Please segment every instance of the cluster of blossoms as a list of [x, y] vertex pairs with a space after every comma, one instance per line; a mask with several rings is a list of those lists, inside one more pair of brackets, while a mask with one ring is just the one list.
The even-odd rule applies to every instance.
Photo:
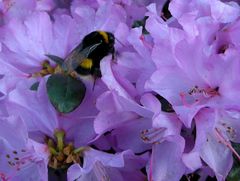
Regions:
[[[233, 166], [234, 158], [240, 161], [240, 157], [234, 146], [240, 142], [240, 6], [237, 1], [203, 0], [88, 0], [0, 0], [0, 146], [0, 181], [62, 180], [75, 181], [129, 181], [157, 181], [206, 180], [212, 178], [222, 181], [226, 180]], [[45, 55], [49, 54], [64, 58], [76, 47], [87, 34], [97, 30], [112, 32], [116, 38], [114, 61], [111, 55], [104, 57], [100, 66], [102, 76], [94, 81], [91, 76], [82, 77], [82, 81], [87, 89], [82, 102], [70, 113], [60, 113], [49, 100], [47, 85], [48, 78], [55, 73], [56, 64]], [[240, 169], [238, 168], [237, 178], [240, 178]]]

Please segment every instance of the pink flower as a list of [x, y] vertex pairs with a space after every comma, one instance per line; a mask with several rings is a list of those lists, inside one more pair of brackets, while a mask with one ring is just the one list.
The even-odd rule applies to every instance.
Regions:
[[[239, 78], [235, 73], [239, 68], [238, 55], [237, 51], [238, 47], [233, 39], [228, 39], [236, 33], [233, 27], [236, 27], [235, 22], [228, 26], [221, 23], [234, 22], [238, 16], [236, 4], [232, 3], [233, 7], [228, 4], [221, 3], [213, 10], [214, 7], [207, 3], [190, 1], [188, 2], [172, 1], [170, 5], [171, 11], [181, 25], [183, 29], [178, 29], [166, 25], [154, 15], [151, 15], [147, 24], [147, 29], [154, 39], [154, 46], [152, 54], [153, 60], [157, 68], [145, 85], [169, 101], [173, 107], [177, 115], [187, 128], [182, 128], [182, 130], [189, 130], [193, 129], [196, 123], [197, 137], [194, 145], [187, 136], [182, 134], [189, 145], [186, 146], [182, 159], [185, 165], [192, 172], [203, 167], [201, 160], [202, 158], [213, 171], [218, 180], [225, 180], [232, 166], [232, 152], [238, 157], [239, 156], [231, 145], [230, 140], [236, 140], [238, 133], [238, 125], [234, 124], [234, 120], [230, 114], [225, 114], [230, 110], [239, 110], [239, 104], [235, 101], [239, 91], [238, 84]], [[225, 115], [223, 120], [229, 120], [223, 122], [217, 115]], [[163, 34], [157, 35], [157, 28], [161, 30]], [[211, 11], [206, 11], [208, 6], [211, 6]], [[219, 151], [225, 154], [219, 156]], [[223, 6], [227, 11], [222, 11]], [[196, 7], [196, 11], [190, 7]], [[220, 3], [218, 0], [213, 2]], [[190, 135], [193, 137], [193, 131]], [[230, 18], [227, 14], [231, 14]]]

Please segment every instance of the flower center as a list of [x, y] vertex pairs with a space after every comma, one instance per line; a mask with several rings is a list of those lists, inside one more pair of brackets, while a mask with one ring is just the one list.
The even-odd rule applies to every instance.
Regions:
[[5, 157], [3, 157], [3, 158], [11, 169], [11, 173], [8, 175], [5, 174], [0, 172], [0, 180], [6, 181], [10, 180], [21, 171], [25, 170], [28, 165], [33, 163], [37, 163], [39, 160], [38, 158], [34, 156], [33, 151], [31, 148], [23, 148], [25, 149], [9, 150], [9, 151], [5, 153]]
[[162, 138], [163, 138], [164, 133], [166, 129], [167, 128], [150, 128], [152, 129], [147, 129], [142, 131], [141, 134], [141, 138], [143, 141], [143, 142], [147, 143], [158, 144], [160, 143]]
[[232, 127], [227, 125], [226, 123], [221, 123], [222, 126], [228, 135], [231, 139], [235, 139], [237, 136], [236, 130]]
[[[204, 89], [197, 87], [199, 86], [194, 86], [193, 88], [189, 90], [187, 94], [183, 92], [182, 92], [179, 94], [181, 98], [183, 105], [187, 106], [185, 107], [190, 107], [199, 103], [204, 100], [206, 100], [206, 98], [211, 98], [215, 96], [219, 96], [220, 95], [218, 91], [219, 91], [219, 87], [211, 88], [212, 87], [204, 88]], [[194, 102], [191, 104], [188, 103], [186, 99], [189, 95], [193, 97], [194, 98]]]
[[64, 143], [65, 133], [64, 131], [60, 130], [56, 130], [54, 135], [56, 139], [56, 141], [50, 138], [47, 141], [48, 146], [50, 154], [49, 163], [48, 162], [49, 167], [56, 169], [62, 168], [60, 169], [67, 168], [74, 163], [78, 163], [81, 164], [81, 159], [83, 152], [87, 149], [89, 149], [86, 147], [74, 148], [73, 143], [67, 143], [69, 144]]
[[219, 91], [218, 93], [219, 87], [211, 88], [210, 87], [205, 89], [201, 89], [197, 86], [194, 86], [193, 88], [188, 91], [189, 96], [190, 95], [193, 95], [202, 94], [203, 96], [209, 98], [207, 97], [212, 97], [218, 95], [219, 95]]
[[28, 152], [24, 149], [23, 149], [19, 151], [15, 150], [14, 150], [10, 153], [9, 151], [9, 153], [5, 155], [8, 163], [10, 166], [16, 168], [16, 170], [20, 170], [20, 167], [26, 163], [26, 161], [32, 161], [31, 155], [25, 152]]

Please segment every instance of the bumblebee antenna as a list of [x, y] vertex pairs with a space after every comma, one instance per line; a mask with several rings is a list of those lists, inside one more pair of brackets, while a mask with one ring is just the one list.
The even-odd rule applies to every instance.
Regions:
[[[115, 63], [116, 62], [115, 59], [115, 52], [116, 54], [118, 53], [114, 51], [116, 50], [113, 49], [112, 53], [111, 51], [112, 55], [112, 61], [113, 59]], [[115, 37], [115, 41], [116, 39], [118, 43], [124, 47], [126, 47], [120, 40]]]
[[119, 44], [123, 45], [122, 46], [126, 47], [122, 42], [115, 37], [115, 38]]

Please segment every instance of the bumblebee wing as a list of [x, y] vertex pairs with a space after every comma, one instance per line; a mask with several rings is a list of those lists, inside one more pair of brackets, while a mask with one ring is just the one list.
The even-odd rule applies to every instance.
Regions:
[[65, 60], [60, 57], [53, 55], [49, 54], [45, 54], [45, 56], [46, 56], [51, 60], [55, 62], [57, 64], [61, 66], [62, 66], [62, 65], [64, 61]]
[[81, 44], [74, 49], [66, 58], [63, 65], [63, 69], [65, 70], [72, 71], [78, 67], [81, 62], [87, 58], [91, 52], [92, 52], [102, 43], [98, 43], [87, 47], [83, 49], [82, 48], [82, 44]]

